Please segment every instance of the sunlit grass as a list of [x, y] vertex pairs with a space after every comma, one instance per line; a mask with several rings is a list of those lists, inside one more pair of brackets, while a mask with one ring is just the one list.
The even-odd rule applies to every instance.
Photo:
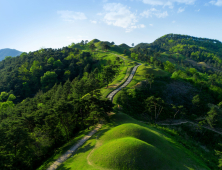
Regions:
[[195, 156], [172, 138], [168, 136], [166, 132], [163, 131], [142, 123], [123, 113], [119, 113], [112, 116], [110, 123], [103, 127], [94, 137], [89, 140], [76, 152], [74, 156], [70, 158], [60, 166], [60, 170], [72, 169], [87, 170], [117, 169], [121, 170], [128, 169], [136, 170], [143, 169], [158, 169], [171, 170], [178, 169], [182, 170], [195, 169], [209, 169]]

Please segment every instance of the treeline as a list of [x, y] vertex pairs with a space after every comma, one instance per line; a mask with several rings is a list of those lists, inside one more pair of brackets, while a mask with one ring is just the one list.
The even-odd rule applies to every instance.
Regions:
[[[208, 126], [214, 128], [222, 128], [222, 102], [217, 103], [211, 95], [207, 92], [205, 88], [201, 91], [195, 90], [186, 90], [190, 86], [188, 82], [184, 82], [183, 80], [179, 79], [176, 80], [168, 78], [158, 78], [156, 77], [153, 79], [147, 76], [148, 81], [143, 81], [139, 88], [124, 90], [120, 93], [117, 103], [122, 111], [123, 112], [135, 118], [143, 121], [147, 121], [152, 123], [156, 123], [167, 120], [172, 122], [181, 119], [190, 120], [200, 125], [191, 128], [191, 126], [181, 125], [179, 131], [182, 137], [190, 140], [194, 140], [201, 144], [205, 146], [212, 151], [217, 150], [220, 150], [216, 152], [221, 156], [221, 147], [219, 147], [218, 143], [222, 143], [222, 139], [220, 135], [201, 127], [203, 126]], [[208, 157], [204, 157], [204, 160], [211, 169], [217, 169], [218, 162], [214, 152], [208, 153]], [[179, 83], [181, 86], [176, 88], [172, 85]], [[169, 88], [168, 84], [173, 86], [172, 88]], [[182, 92], [185, 88], [186, 93]], [[152, 84], [150, 87], [150, 81]], [[221, 168], [221, 163], [219, 163], [219, 164]]]
[[[178, 119], [183, 118], [195, 120], [198, 117], [205, 117], [210, 108], [208, 107], [208, 103], [215, 102], [212, 96], [206, 93], [199, 92], [197, 91], [193, 94], [187, 94], [183, 96], [178, 96], [179, 92], [172, 92], [167, 88], [167, 84], [175, 83], [177, 82], [183, 84], [183, 87], [189, 86], [189, 82], [184, 82], [180, 80], [175, 80], [167, 77], [163, 78], [154, 77], [154, 79], [146, 78], [149, 80], [142, 83], [140, 88], [129, 90], [123, 90], [120, 95], [119, 99], [117, 101], [119, 105], [123, 108], [125, 112], [131, 115], [148, 115], [150, 121], [156, 121], [170, 119]], [[149, 82], [149, 81], [153, 81], [151, 87]], [[218, 111], [218, 116], [220, 114]]]
[[[204, 68], [198, 68], [200, 67], [195, 68], [190, 64], [188, 64], [183, 60], [179, 58], [177, 59], [176, 64], [171, 63], [170, 61], [162, 62], [160, 58], [161, 58], [161, 54], [160, 52], [156, 52], [152, 49], [148, 48], [142, 48], [138, 47], [137, 49], [132, 49], [131, 52], [131, 57], [137, 60], [145, 61], [146, 62], [155, 66], [156, 67], [166, 71], [172, 74], [172, 78], [177, 79], [181, 79], [189, 82], [196, 86], [201, 90], [201, 89], [205, 89], [207, 93], [209, 93], [214, 99], [217, 103], [221, 101], [222, 101], [222, 73], [221, 71], [217, 71], [203, 67]], [[170, 55], [169, 58], [172, 58], [172, 55]]]
[[[55, 149], [68, 141], [80, 131], [99, 122], [101, 120], [107, 120], [107, 113], [112, 110], [113, 104], [107, 99], [102, 99], [99, 90], [96, 90], [99, 84], [92, 80], [94, 75], [90, 74], [91, 80], [87, 79], [81, 79], [75, 78], [71, 83], [68, 79], [64, 85], [58, 84], [54, 85], [52, 89], [45, 93], [39, 91], [34, 98], [27, 98], [20, 103], [11, 108], [1, 111], [0, 120], [0, 169], [5, 170], [30, 169], [34, 169], [41, 165], [44, 160], [48, 158], [53, 154]], [[84, 87], [79, 88], [80, 83], [84, 83]]]
[[160, 50], [167, 50], [167, 51], [172, 47], [178, 44], [187, 45], [187, 44], [205, 48], [209, 50], [210, 51], [214, 52], [218, 54], [221, 54], [222, 43], [220, 41], [216, 40], [209, 39], [205, 38], [200, 38], [189, 36], [177, 34], [168, 34], [166, 35], [161, 37], [157, 39], [152, 43], [151, 42], [150, 46], [158, 46]]
[[[149, 49], [142, 49], [138, 48], [138, 50], [133, 50], [131, 54], [131, 57], [137, 60], [145, 61], [146, 62], [155, 66], [156, 67], [166, 71], [172, 74], [172, 78], [177, 79], [181, 79], [189, 82], [196, 86], [201, 90], [201, 89], [205, 89], [207, 93], [208, 93], [213, 96], [216, 101], [218, 102], [222, 101], [222, 72], [218, 71], [213, 71], [210, 69], [197, 69], [190, 66], [191, 65], [187, 66], [183, 61], [178, 60], [178, 64], [174, 64], [169, 61], [163, 62], [159, 59], [161, 55], [159, 52], [155, 52]], [[178, 65], [182, 66], [183, 67], [178, 67]]]
[[159, 46], [159, 51], [168, 51], [174, 53], [179, 53], [185, 56], [198, 62], [204, 62], [208, 64], [210, 66], [220, 69], [222, 68], [222, 59], [221, 61], [222, 53], [222, 44], [220, 41], [216, 40], [207, 39], [203, 38], [199, 38], [174, 34], [168, 34], [156, 40], [152, 45], [156, 45]]
[[155, 50], [143, 48], [138, 47], [136, 51], [136, 49], [132, 49], [131, 52], [131, 58], [138, 60], [140, 60], [146, 62], [150, 64], [152, 64], [157, 67], [161, 69], [164, 69], [164, 63], [159, 59], [157, 58], [160, 57], [160, 53], [159, 52], [155, 52]]
[[0, 78], [1, 76], [0, 85], [0, 91], [11, 92], [17, 97], [15, 103], [20, 102], [27, 97], [33, 97], [39, 90], [43, 90], [45, 92], [51, 88], [52, 88], [55, 83], [60, 83], [64, 84], [69, 78], [71, 81], [77, 76], [82, 76], [84, 72], [90, 73], [94, 64], [98, 62], [97, 60], [93, 58], [89, 52], [83, 52], [76, 48], [71, 48], [65, 47], [61, 49], [42, 49], [34, 52], [26, 53], [22, 53], [20, 56], [5, 60], [0, 62]]
[[118, 56], [115, 61], [101, 61], [96, 57], [96, 53], [84, 51], [70, 47], [65, 47], [61, 49], [42, 49], [35, 52], [25, 53], [21, 54], [21, 56], [5, 60], [0, 63], [0, 74], [2, 78], [0, 81], [0, 146], [0, 169], [34, 169], [41, 165], [43, 161], [52, 156], [55, 150], [75, 136], [80, 131], [98, 123], [101, 120], [108, 120], [107, 113], [112, 110], [113, 104], [107, 99], [102, 99], [99, 89], [109, 84], [119, 71], [119, 68], [122, 63]]
[[220, 41], [216, 40], [209, 39], [203, 38], [199, 38], [190, 36], [175, 34], [168, 34], [166, 35], [161, 37], [156, 40], [152, 43], [149, 44], [143, 43], [138, 44], [134, 49], [137, 50], [141, 49], [145, 49], [152, 50], [157, 53], [158, 52], [163, 53], [161, 52], [179, 53], [189, 58], [198, 62], [204, 62], [208, 64], [210, 66], [220, 69], [222, 68], [222, 44]]

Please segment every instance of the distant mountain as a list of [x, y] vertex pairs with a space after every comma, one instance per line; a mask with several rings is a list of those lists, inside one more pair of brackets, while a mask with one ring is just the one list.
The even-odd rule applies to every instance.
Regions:
[[1, 49], [0, 52], [0, 61], [1, 61], [7, 56], [15, 57], [16, 56], [20, 55], [22, 52], [19, 51], [14, 49], [4, 48], [6, 49]]

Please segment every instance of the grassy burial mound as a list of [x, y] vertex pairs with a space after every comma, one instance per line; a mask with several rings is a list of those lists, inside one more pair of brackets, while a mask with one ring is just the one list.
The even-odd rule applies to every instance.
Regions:
[[91, 157], [91, 161], [97, 165], [103, 168], [121, 169], [121, 170], [125, 169], [130, 170], [130, 169], [134, 170], [139, 169], [147, 169], [148, 167], [151, 169], [164, 169], [165, 165], [166, 165], [168, 160], [161, 153], [157, 148], [143, 141], [130, 137], [126, 137], [128, 138], [121, 138], [108, 143], [102, 146], [93, 153]]
[[111, 122], [103, 126], [101, 130], [76, 151], [75, 154], [62, 164], [58, 169], [61, 170], [73, 169], [84, 170], [156, 170], [206, 170], [210, 169], [198, 158], [199, 153], [195, 155], [187, 149], [174, 139], [174, 137], [165, 131], [144, 124], [123, 113], [118, 113], [111, 116]]
[[178, 169], [182, 170], [191, 169], [209, 169], [199, 164], [201, 163], [182, 146], [171, 139], [166, 137], [161, 133], [153, 129], [136, 124], [132, 123], [127, 123], [118, 126], [108, 131], [100, 138], [99, 142], [101, 146], [96, 148], [90, 155], [89, 160], [93, 166], [99, 169], [106, 169], [125, 170], [123, 169], [141, 170], [145, 169], [154, 170], [158, 169], [159, 170], [174, 170]]

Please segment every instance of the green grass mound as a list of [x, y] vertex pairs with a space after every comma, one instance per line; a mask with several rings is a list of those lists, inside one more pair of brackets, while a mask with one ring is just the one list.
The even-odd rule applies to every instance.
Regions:
[[[160, 133], [149, 128], [144, 127], [137, 124], [130, 123], [126, 123], [118, 126], [105, 133], [101, 138], [101, 142], [102, 140], [104, 143], [121, 138], [129, 137], [133, 137], [150, 144], [154, 146], [160, 150], [164, 150], [164, 153], [167, 154], [171, 154], [172, 152], [180, 154], [174, 145], [171, 145], [175, 143], [174, 142], [165, 136]], [[175, 159], [177, 159], [176, 156]]]
[[141, 126], [137, 124], [130, 123], [126, 123], [118, 126], [110, 130], [104, 134], [105, 135], [101, 137], [101, 139], [103, 142], [107, 142], [115, 139], [129, 137], [133, 137], [141, 140], [151, 144], [152, 145], [160, 145], [164, 142], [167, 142], [164, 140], [166, 140], [162, 135], [157, 132], [147, 128]]
[[96, 166], [98, 166], [102, 168], [125, 170], [140, 170], [144, 169], [155, 170], [163, 170], [161, 169], [167, 170], [174, 169], [175, 165], [176, 164], [172, 162], [165, 157], [162, 153], [162, 152], [153, 146], [145, 142], [135, 138], [129, 137], [125, 138], [123, 138], [112, 141], [102, 146], [93, 152], [90, 157], [90, 161]]
[[190, 151], [185, 148], [171, 137], [166, 137], [163, 131], [151, 126], [146, 125], [123, 113], [119, 113], [112, 116], [111, 123], [103, 127], [98, 134], [90, 139], [71, 157], [60, 166], [59, 170], [123, 170], [209, 170], [209, 168], [195, 155]]
[[93, 151], [90, 157], [90, 160], [94, 166], [102, 168], [123, 169], [142, 169], [157, 170], [155, 169], [174, 170], [178, 169], [182, 170], [185, 169], [194, 168], [198, 169], [196, 159], [187, 152], [185, 148], [156, 130], [136, 124], [132, 123], [126, 123], [113, 128], [106, 132], [101, 136], [99, 140], [102, 145]]

